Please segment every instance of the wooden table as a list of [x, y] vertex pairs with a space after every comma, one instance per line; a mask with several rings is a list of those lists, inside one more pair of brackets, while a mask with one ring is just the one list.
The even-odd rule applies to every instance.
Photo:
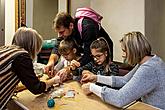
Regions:
[[88, 96], [84, 95], [82, 91], [79, 83], [75, 81], [71, 81], [64, 84], [64, 89], [67, 90], [68, 90], [72, 89], [76, 91], [75, 97], [73, 98], [64, 98], [66, 97], [59, 98], [55, 98], [55, 107], [51, 108], [50, 109], [47, 105], [47, 102], [49, 98], [50, 93], [46, 93], [38, 95], [34, 95], [27, 90], [25, 90], [17, 94], [17, 96], [16, 100], [24, 105], [31, 110], [120, 110], [120, 109], [108, 104], [107, 104], [100, 99], [100, 98], [93, 94], [90, 96]]
[[129, 110], [161, 110], [158, 108], [154, 107], [151, 105], [146, 104], [141, 102], [138, 102], [136, 103], [126, 109]]
[[[64, 83], [63, 87], [64, 91], [69, 90], [73, 90], [77, 91], [74, 93], [76, 93], [74, 98], [64, 98], [66, 97], [59, 98], [55, 98], [55, 105], [53, 108], [49, 108], [47, 105], [47, 101], [48, 101], [52, 92], [52, 91], [38, 95], [33, 95], [30, 91], [26, 90], [23, 91], [18, 93], [17, 96], [17, 98], [15, 100], [26, 106], [28, 109], [33, 110], [121, 110], [121, 108], [118, 108], [113, 106], [109, 104], [107, 104], [100, 99], [100, 98], [93, 94], [89, 96], [84, 95], [82, 89], [81, 91], [81, 86], [78, 82], [74, 81], [71, 81]], [[129, 110], [159, 110], [149, 105], [145, 104], [141, 102], [138, 102], [134, 104], [127, 108]]]

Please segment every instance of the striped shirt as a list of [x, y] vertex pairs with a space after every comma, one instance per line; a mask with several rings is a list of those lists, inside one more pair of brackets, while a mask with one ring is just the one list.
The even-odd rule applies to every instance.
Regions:
[[0, 109], [3, 109], [9, 100], [12, 96], [14, 92], [16, 86], [19, 82], [20, 81], [18, 77], [12, 70], [12, 63], [17, 56], [21, 54], [27, 53], [27, 51], [16, 46], [4, 46], [0, 47]]

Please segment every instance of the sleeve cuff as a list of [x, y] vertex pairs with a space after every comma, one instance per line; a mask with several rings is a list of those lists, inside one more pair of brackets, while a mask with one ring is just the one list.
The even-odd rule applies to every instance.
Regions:
[[110, 76], [97, 75], [97, 82], [111, 86], [112, 84], [112, 77]]
[[90, 88], [89, 88], [91, 92], [92, 92], [98, 96], [101, 97], [101, 95], [102, 87], [99, 86], [93, 83], [91, 83], [90, 86]]

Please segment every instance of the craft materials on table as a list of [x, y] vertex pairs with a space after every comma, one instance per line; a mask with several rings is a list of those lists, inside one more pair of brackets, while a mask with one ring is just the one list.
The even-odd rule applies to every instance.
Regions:
[[75, 96], [75, 90], [69, 90], [65, 93], [64, 97], [69, 98], [74, 98]]
[[62, 98], [60, 97], [64, 96], [64, 91], [61, 87], [60, 89], [54, 91], [50, 94], [50, 98], [53, 98], [51, 99], [56, 98]]
[[[70, 98], [74, 98], [75, 96], [75, 90], [71, 89], [69, 89], [65, 91], [64, 92], [64, 88], [60, 88], [58, 89], [57, 89], [51, 93], [50, 94], [49, 98], [47, 102], [48, 107], [50, 108], [55, 106], [55, 98], [63, 98], [61, 97]], [[62, 103], [62, 105], [63, 105], [63, 104]]]

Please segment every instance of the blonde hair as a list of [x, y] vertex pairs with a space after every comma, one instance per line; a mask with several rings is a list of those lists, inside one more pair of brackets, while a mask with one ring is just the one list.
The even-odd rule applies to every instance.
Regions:
[[31, 28], [22, 27], [20, 28], [15, 32], [12, 42], [13, 45], [20, 46], [20, 47], [25, 49], [27, 52], [28, 50], [28, 52], [32, 59], [34, 59], [37, 54], [40, 50], [42, 45], [43, 40], [40, 34], [35, 30]]
[[123, 38], [120, 41], [124, 48], [126, 52], [126, 59], [127, 63], [131, 65], [136, 65], [134, 64], [140, 63], [141, 60], [146, 56], [152, 55], [151, 54], [151, 47], [147, 39], [142, 33], [138, 32], [130, 32], [126, 34], [125, 34]]

